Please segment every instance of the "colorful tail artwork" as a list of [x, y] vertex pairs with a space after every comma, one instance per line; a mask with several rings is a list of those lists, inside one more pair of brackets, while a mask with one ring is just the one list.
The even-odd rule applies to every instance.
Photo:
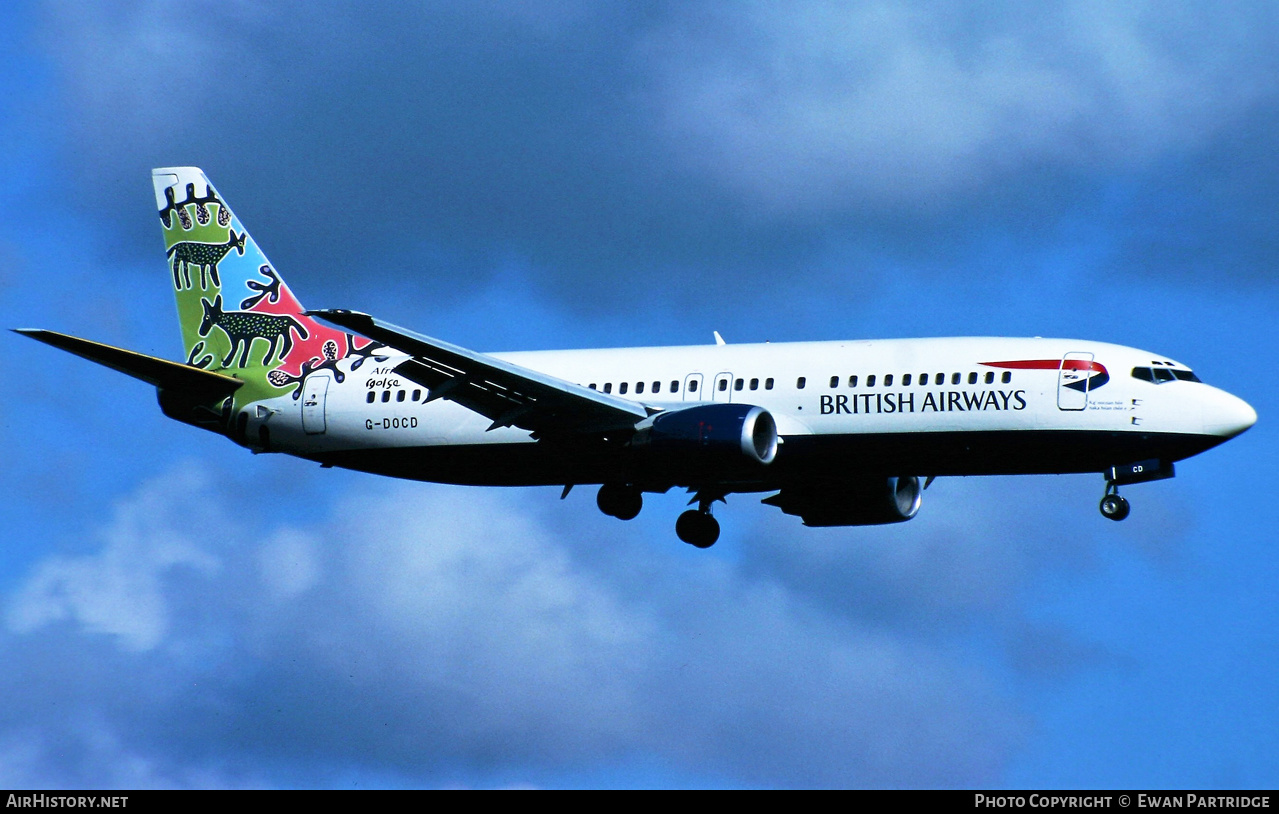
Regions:
[[235, 376], [246, 383], [235, 395], [236, 406], [289, 393], [298, 399], [302, 379], [315, 370], [329, 368], [341, 380], [336, 361], [353, 356], [360, 357], [349, 366], [355, 370], [374, 349], [369, 341], [326, 326], [302, 314], [303, 308], [201, 169], [193, 167], [154, 168], [153, 182], [176, 298], [187, 364]]

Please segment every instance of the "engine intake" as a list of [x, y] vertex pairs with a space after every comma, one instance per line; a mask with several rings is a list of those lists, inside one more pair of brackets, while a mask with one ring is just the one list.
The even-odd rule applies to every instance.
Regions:
[[641, 424], [631, 444], [638, 448], [647, 448], [660, 453], [677, 453], [748, 460], [760, 464], [769, 464], [775, 459], [778, 447], [778, 434], [775, 420], [767, 410], [758, 406], [742, 404], [705, 404], [697, 406], [659, 413]]

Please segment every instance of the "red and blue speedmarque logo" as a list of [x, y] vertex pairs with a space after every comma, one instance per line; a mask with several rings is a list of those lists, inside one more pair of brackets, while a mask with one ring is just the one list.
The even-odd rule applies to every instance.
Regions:
[[1110, 378], [1107, 369], [1099, 362], [1082, 359], [1067, 359], [1018, 360], [978, 363], [984, 366], [1005, 369], [1028, 370], [1056, 370], [1071, 372], [1078, 377], [1075, 381], [1062, 382], [1063, 387], [1086, 393], [1096, 390], [1109, 382]]

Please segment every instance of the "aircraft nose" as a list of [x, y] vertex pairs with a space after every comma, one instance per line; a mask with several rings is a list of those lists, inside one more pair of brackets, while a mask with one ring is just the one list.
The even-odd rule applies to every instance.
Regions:
[[1226, 438], [1231, 438], [1242, 433], [1254, 425], [1257, 419], [1256, 411], [1244, 400], [1223, 391], [1218, 391], [1215, 398], [1205, 408], [1203, 415], [1206, 433]]

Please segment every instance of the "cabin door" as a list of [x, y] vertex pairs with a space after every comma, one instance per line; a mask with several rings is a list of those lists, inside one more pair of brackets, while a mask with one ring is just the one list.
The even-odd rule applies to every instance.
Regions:
[[302, 422], [305, 433], [310, 434], [323, 434], [326, 430], [326, 419], [325, 412], [327, 391], [331, 377], [324, 375], [311, 375], [306, 377], [303, 384], [302, 407]]
[[1085, 352], [1071, 352], [1063, 357], [1059, 370], [1058, 395], [1058, 407], [1064, 411], [1083, 411], [1087, 405], [1092, 369], [1093, 354]]
[[729, 372], [720, 372], [715, 377], [711, 397], [712, 401], [724, 402], [728, 402], [732, 400], [732, 393], [733, 375]]
[[683, 391], [683, 400], [688, 401], [698, 401], [706, 398], [702, 392], [702, 386], [703, 376], [699, 373], [690, 373], [685, 377]]

